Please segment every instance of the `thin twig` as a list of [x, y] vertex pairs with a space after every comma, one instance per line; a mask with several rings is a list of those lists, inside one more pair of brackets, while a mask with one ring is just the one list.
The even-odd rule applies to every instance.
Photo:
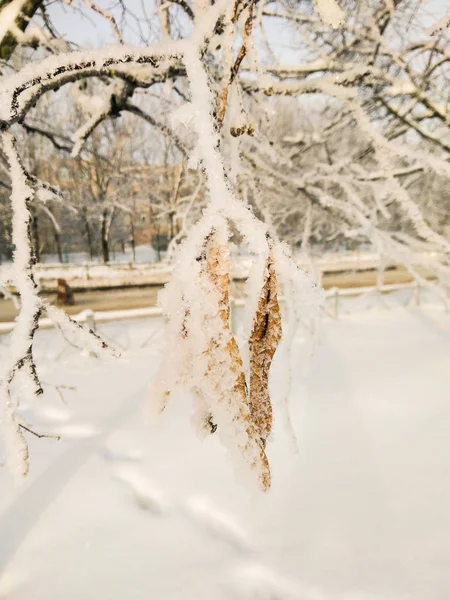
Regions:
[[19, 423], [18, 426], [22, 429], [28, 432], [41, 439], [42, 438], [55, 439], [53, 440], [59, 441], [62, 437], [58, 435], [46, 434], [41, 434], [36, 432], [22, 424]]

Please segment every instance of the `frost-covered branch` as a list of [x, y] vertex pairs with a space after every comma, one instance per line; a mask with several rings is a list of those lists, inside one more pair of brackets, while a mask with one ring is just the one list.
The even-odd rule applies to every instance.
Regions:
[[[58, 324], [64, 324], [67, 330], [73, 330], [75, 323], [58, 309], [46, 305], [38, 295], [38, 287], [34, 278], [33, 269], [35, 261], [32, 250], [30, 206], [39, 188], [36, 181], [30, 178], [23, 167], [15, 145], [14, 139], [9, 132], [2, 135], [3, 149], [9, 162], [11, 181], [11, 202], [13, 214], [12, 237], [14, 246], [13, 281], [20, 298], [21, 306], [11, 338], [10, 351], [1, 374], [0, 385], [0, 400], [3, 412], [3, 435], [7, 465], [14, 474], [24, 476], [28, 473], [29, 465], [28, 446], [22, 430], [30, 430], [21, 424], [18, 411], [20, 402], [18, 394], [22, 392], [13, 386], [19, 372], [24, 374], [31, 386], [32, 395], [41, 395], [43, 391], [34, 358], [33, 351], [34, 336], [39, 326], [39, 319], [44, 312]], [[85, 343], [89, 343], [93, 334], [88, 334], [77, 324], [80, 330], [77, 337]], [[108, 349], [107, 345], [96, 337], [94, 346]]]
[[24, 32], [28, 26], [31, 18], [42, 4], [42, 0], [3, 0], [0, 4], [0, 55], [3, 60], [9, 60], [19, 42], [24, 42]]
[[[209, 202], [202, 218], [191, 230], [178, 251], [172, 279], [165, 291], [162, 300], [163, 308], [169, 319], [168, 346], [178, 348], [175, 360], [166, 360], [159, 377], [159, 387], [152, 392], [152, 404], [163, 411], [171, 394], [179, 387], [190, 389], [195, 400], [196, 414], [194, 421], [200, 434], [217, 432], [240, 471], [249, 469], [253, 480], [263, 491], [269, 488], [271, 479], [269, 463], [265, 451], [266, 441], [271, 429], [271, 406], [267, 388], [271, 359], [279, 342], [281, 327], [276, 299], [277, 290], [276, 273], [280, 268], [284, 276], [290, 269], [294, 277], [297, 270], [292, 262], [286, 270], [289, 260], [277, 243], [273, 243], [264, 224], [258, 221], [234, 194], [225, 176], [223, 161], [219, 151], [218, 129], [212, 115], [214, 104], [201, 54], [207, 30], [204, 23], [215, 23], [207, 12], [205, 16], [195, 27], [189, 45], [185, 44], [183, 55], [191, 92], [191, 125], [197, 136], [197, 152], [206, 177], [206, 184], [209, 191]], [[242, 357], [229, 325], [228, 279], [229, 275], [229, 222], [239, 230], [251, 250], [259, 259], [253, 287], [249, 295], [251, 334], [249, 338], [250, 374], [247, 387]], [[224, 13], [229, 5], [225, 2], [218, 2], [214, 8]]]
[[[83, 108], [84, 122], [73, 128], [73, 155], [96, 144], [111, 145], [106, 133], [108, 120], [130, 112], [152, 127], [152, 132], [165, 140], [163, 184], [145, 193], [145, 201], [162, 218], [172, 219], [174, 260], [173, 278], [160, 299], [168, 321], [166, 362], [152, 392], [154, 406], [164, 409], [170, 395], [181, 389], [190, 391], [195, 405], [195, 426], [201, 435], [215, 432], [237, 464], [263, 489], [270, 487], [269, 445], [271, 426], [271, 403], [268, 384], [272, 359], [280, 340], [281, 320], [277, 300], [281, 287], [285, 296], [294, 296], [294, 325], [301, 309], [313, 313], [321, 297], [311, 280], [297, 269], [280, 237], [294, 246], [301, 244], [313, 270], [314, 243], [370, 242], [382, 254], [402, 259], [413, 277], [422, 277], [419, 243], [440, 251], [433, 268], [443, 291], [450, 291], [448, 259], [450, 252], [440, 200], [428, 205], [415, 188], [417, 178], [449, 178], [449, 137], [447, 52], [442, 40], [408, 39], [406, 22], [414, 17], [407, 2], [364, 3], [360, 11], [351, 11], [348, 4], [334, 0], [315, 0], [312, 15], [302, 2], [231, 0], [160, 1], [153, 17], [162, 42], [142, 47], [121, 44], [99, 50], [67, 52], [38, 61], [1, 80], [0, 126], [5, 133], [16, 123], [29, 123], [28, 114], [46, 93], [76, 81], [78, 105]], [[108, 238], [118, 207], [129, 215], [127, 202], [112, 186], [111, 164], [102, 172], [91, 159], [84, 163], [92, 207], [85, 201], [80, 210], [89, 237], [91, 224], [100, 225], [105, 262], [109, 261]], [[248, 284], [243, 346], [239, 347], [228, 324], [230, 311], [228, 286], [231, 232], [246, 244], [254, 262]], [[284, 21], [290, 37], [294, 35], [302, 61], [289, 65], [280, 64], [268, 20]], [[20, 193], [25, 208], [38, 189], [22, 168], [23, 183], [13, 180], [13, 197]], [[110, 14], [88, 0], [86, 4], [110, 22], [120, 43], [126, 39], [112, 8]], [[48, 314], [71, 336], [82, 335], [69, 319], [51, 307]], [[184, 195], [181, 189], [189, 169], [202, 170], [206, 198], [195, 202], [204, 186], [197, 171]], [[36, 312], [26, 303], [27, 337]], [[198, 205], [206, 207], [189, 229], [186, 224]], [[103, 349], [98, 339], [83, 334], [95, 353]], [[134, 165], [123, 166], [122, 180], [134, 173]], [[186, 160], [184, 174], [168, 167]], [[64, 147], [71, 145], [49, 133], [48, 139]], [[34, 292], [35, 311], [45, 309]], [[291, 115], [282, 116], [281, 107], [291, 106]], [[182, 222], [177, 232], [175, 218]]]
[[33, 339], [42, 311], [42, 306], [37, 294], [37, 285], [34, 279], [32, 267], [34, 263], [30, 230], [31, 220], [29, 205], [32, 200], [34, 192], [29, 183], [17, 153], [12, 136], [8, 134], [3, 134], [3, 148], [10, 165], [12, 185], [11, 201], [13, 206], [13, 242], [15, 246], [14, 267], [14, 280], [21, 299], [21, 309], [11, 338], [11, 350], [2, 374], [0, 385], [0, 397], [3, 409], [3, 433], [7, 464], [14, 473], [26, 475], [28, 471], [28, 451], [26, 442], [20, 427], [17, 414], [18, 401], [12, 394], [12, 383], [18, 371], [23, 370], [31, 381], [34, 393], [38, 395], [43, 393], [33, 357]]
[[[113, 68], [129, 64], [141, 65], [145, 64], [151, 67], [150, 73], [154, 73], [155, 78], [147, 77], [152, 82], [157, 81], [160, 76], [166, 77], [168, 72], [176, 62], [180, 55], [182, 41], [158, 44], [151, 48], [139, 48], [128, 46], [118, 46], [105, 50], [72, 52], [44, 59], [39, 64], [24, 68], [18, 73], [5, 78], [0, 86], [0, 97], [2, 101], [0, 112], [0, 129], [5, 130], [24, 116], [43, 94], [50, 90], [57, 89], [67, 83], [76, 81], [82, 78], [110, 74]], [[122, 76], [118, 69], [117, 76]]]

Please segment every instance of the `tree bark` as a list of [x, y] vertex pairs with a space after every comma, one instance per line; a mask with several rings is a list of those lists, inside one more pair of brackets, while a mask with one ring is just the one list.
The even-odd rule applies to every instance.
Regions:
[[54, 232], [54, 238], [58, 256], [59, 263], [63, 263], [63, 256], [61, 242], [61, 237], [59, 232], [55, 229]]
[[169, 243], [175, 236], [175, 225], [174, 221], [175, 217], [175, 212], [171, 212], [170, 215], [170, 238]]
[[38, 218], [37, 213], [34, 207], [30, 209], [31, 215], [31, 234], [33, 249], [34, 258], [36, 262], [40, 262], [40, 240], [39, 233]]
[[87, 215], [87, 211], [85, 208], [83, 211], [83, 218], [87, 241], [90, 259], [92, 262], [94, 255], [92, 239], [91, 231]]
[[132, 261], [135, 262], [136, 258], [135, 249], [136, 245], [135, 240], [135, 236], [134, 219], [133, 214], [130, 214], [130, 227], [131, 239], [132, 257]]
[[103, 261], [104, 263], [108, 263], [110, 259], [109, 251], [108, 234], [108, 212], [109, 211], [105, 210], [102, 215], [101, 228], [101, 245]]
[[[24, 32], [39, 7], [43, 4], [43, 0], [29, 0], [24, 3], [21, 12], [15, 22], [16, 27], [21, 31]], [[9, 31], [0, 40], [0, 58], [5, 61], [9, 60], [18, 44], [17, 37]], [[11, 4], [12, 0], [0, 0], [0, 20], [1, 18], [1, 10]]]
[[63, 257], [61, 241], [61, 236], [59, 228], [57, 224], [54, 216], [51, 210], [47, 207], [46, 211], [53, 230], [54, 240], [59, 262], [63, 264]]

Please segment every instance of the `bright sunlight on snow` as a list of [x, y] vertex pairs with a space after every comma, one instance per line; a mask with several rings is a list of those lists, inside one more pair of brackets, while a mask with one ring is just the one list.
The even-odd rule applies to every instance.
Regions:
[[[298, 332], [289, 361], [294, 374], [288, 405], [296, 441], [287, 434], [282, 416], [287, 359], [280, 355], [275, 361], [271, 384], [275, 414], [273, 438], [266, 447], [273, 469], [273, 484], [269, 494], [251, 493], [239, 484], [222, 445], [215, 434], [201, 442], [189, 426], [193, 399], [179, 396], [158, 423], [143, 423], [142, 402], [161, 357], [162, 322], [158, 319], [123, 321], [100, 326], [102, 334], [122, 349], [122, 358], [99, 361], [69, 347], [55, 331], [45, 331], [37, 335], [36, 348], [47, 398], [22, 407], [23, 417], [37, 423], [40, 431], [61, 435], [61, 441], [30, 439], [33, 461], [29, 480], [17, 490], [4, 470], [1, 474], [0, 551], [0, 595], [10, 600], [60, 598], [106, 598], [110, 600], [155, 598], [197, 600], [213, 598], [374, 599], [378, 598], [447, 599], [450, 554], [448, 505], [450, 460], [447, 448], [450, 425], [448, 402], [450, 371], [446, 366], [450, 345], [450, 316], [435, 304], [421, 310], [404, 308], [401, 293], [379, 301], [374, 296], [347, 301], [340, 321], [327, 318], [321, 323], [317, 347], [311, 359], [309, 340]], [[63, 402], [53, 387], [64, 383]], [[1, 337], [2, 356], [6, 350], [6, 338]]]

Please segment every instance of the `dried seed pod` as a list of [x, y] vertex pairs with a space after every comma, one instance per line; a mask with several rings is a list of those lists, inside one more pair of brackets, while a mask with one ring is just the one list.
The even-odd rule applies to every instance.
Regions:
[[207, 243], [207, 248], [206, 267], [208, 275], [219, 295], [219, 312], [223, 327], [223, 332], [227, 340], [226, 347], [231, 359], [231, 367], [233, 372], [236, 376], [236, 385], [234, 389], [238, 392], [241, 397], [244, 405], [248, 406], [246, 384], [242, 361], [237, 343], [231, 331], [230, 324], [229, 279], [230, 265], [228, 248], [220, 244], [217, 239], [217, 235], [214, 232], [210, 237]]
[[270, 434], [272, 426], [272, 409], [269, 391], [269, 374], [272, 361], [282, 335], [281, 316], [277, 294], [277, 280], [270, 247], [265, 272], [264, 282], [249, 341], [250, 359], [250, 388], [249, 401], [252, 418], [264, 444]]
[[[236, 430], [235, 438], [238, 445], [237, 449], [253, 470], [257, 471], [257, 478], [262, 489], [267, 490], [270, 486], [270, 467], [259, 434], [258, 430], [253, 421], [249, 405], [243, 364], [239, 349], [230, 327], [229, 278], [230, 267], [228, 246], [222, 243], [218, 234], [214, 231], [207, 240], [205, 270], [219, 297], [219, 314], [221, 322], [220, 332], [215, 339], [211, 340], [208, 352], [208, 373], [205, 375], [213, 381], [216, 400], [220, 406], [220, 413], [227, 415], [228, 424]], [[234, 384], [231, 390], [225, 385], [221, 373], [232, 373]], [[217, 420], [218, 430], [221, 435], [221, 422]]]

